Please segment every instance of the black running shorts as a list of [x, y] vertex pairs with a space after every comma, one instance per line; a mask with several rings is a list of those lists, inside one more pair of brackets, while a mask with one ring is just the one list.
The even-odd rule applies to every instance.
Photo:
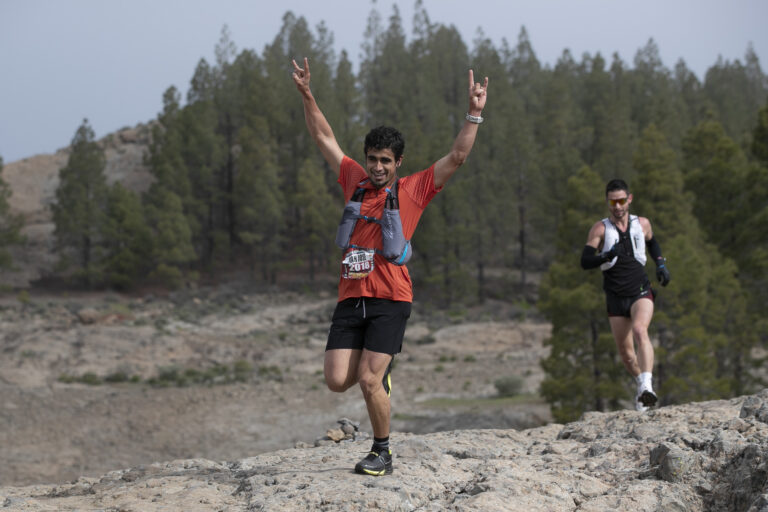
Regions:
[[617, 316], [631, 318], [631, 307], [638, 299], [649, 299], [654, 302], [655, 298], [655, 293], [652, 288], [649, 286], [638, 294], [633, 296], [620, 296], [606, 291], [607, 312], [609, 317], [613, 316], [613, 317]]
[[395, 355], [401, 351], [406, 324], [411, 312], [411, 303], [366, 297], [346, 299], [338, 303], [334, 312], [327, 342], [326, 350], [337, 349], [366, 349], [370, 351]]

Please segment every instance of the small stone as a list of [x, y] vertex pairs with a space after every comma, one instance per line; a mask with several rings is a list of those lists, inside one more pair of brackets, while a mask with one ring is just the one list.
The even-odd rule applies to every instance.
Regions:
[[341, 429], [330, 429], [326, 432], [326, 436], [331, 440], [335, 442], [341, 441], [346, 437], [346, 433]]
[[77, 311], [77, 316], [81, 323], [87, 325], [93, 324], [99, 321], [100, 316], [99, 312], [92, 308], [85, 308]]

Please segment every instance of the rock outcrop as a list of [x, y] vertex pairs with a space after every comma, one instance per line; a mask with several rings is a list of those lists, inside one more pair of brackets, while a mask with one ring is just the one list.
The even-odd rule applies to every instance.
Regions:
[[[0, 277], [0, 284], [8, 286], [27, 287], [30, 283], [48, 275], [53, 271], [56, 261], [52, 251], [54, 225], [52, 221], [50, 206], [54, 201], [59, 181], [59, 170], [67, 164], [70, 152], [69, 146], [51, 154], [38, 155], [13, 162], [6, 162], [2, 171], [3, 180], [8, 184], [12, 192], [9, 202], [11, 211], [24, 217], [22, 232], [28, 242], [23, 247], [15, 248], [12, 253], [16, 271], [3, 273]], [[98, 144], [103, 148], [106, 162], [105, 173], [109, 184], [119, 181], [132, 191], [141, 192], [149, 188], [151, 177], [143, 161], [150, 143], [150, 126], [141, 124], [133, 128], [122, 129], [99, 140]]]
[[555, 424], [527, 430], [464, 430], [421, 435], [394, 433], [395, 474], [377, 478], [353, 474], [354, 463], [365, 455], [370, 441], [347, 441], [315, 447], [303, 446], [231, 462], [216, 462], [202, 459], [182, 460], [111, 472], [100, 478], [82, 478], [67, 484], [0, 489], [1, 510], [228, 511], [264, 510], [275, 511], [318, 510], [338, 511], [379, 510], [439, 511], [448, 510], [517, 511], [724, 511], [767, 512], [768, 504], [768, 389], [759, 394], [733, 399], [665, 407], [645, 413], [630, 411], [585, 414], [581, 420], [564, 426]]

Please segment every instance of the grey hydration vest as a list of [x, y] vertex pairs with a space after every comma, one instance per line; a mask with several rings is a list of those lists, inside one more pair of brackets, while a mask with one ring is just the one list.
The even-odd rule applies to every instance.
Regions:
[[[646, 265], [646, 255], [644, 233], [637, 216], [630, 214], [628, 228], [629, 234], [632, 244], [634, 258], [642, 265]], [[615, 225], [607, 217], [601, 220], [605, 227], [605, 233], [602, 253], [608, 252], [619, 240], [619, 232]], [[614, 257], [613, 259], [602, 264], [600, 268], [604, 271], [614, 267], [618, 257]]]
[[366, 188], [358, 187], [343, 210], [341, 221], [338, 227], [335, 244], [345, 250], [350, 248], [361, 249], [371, 249], [357, 246], [350, 243], [351, 237], [358, 220], [362, 219], [368, 222], [380, 224], [382, 240], [382, 249], [375, 251], [380, 254], [389, 262], [396, 265], [404, 265], [411, 259], [412, 253], [410, 241], [406, 240], [404, 236], [399, 210], [398, 191], [398, 178], [391, 187], [386, 188], [387, 196], [381, 219], [360, 215], [362, 203], [366, 192]]

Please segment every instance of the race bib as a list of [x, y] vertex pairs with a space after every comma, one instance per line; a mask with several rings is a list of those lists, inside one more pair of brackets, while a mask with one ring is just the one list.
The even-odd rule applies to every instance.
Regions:
[[342, 262], [342, 276], [347, 279], [362, 279], [368, 276], [374, 270], [374, 255], [375, 251], [371, 249], [355, 249], [346, 254]]

